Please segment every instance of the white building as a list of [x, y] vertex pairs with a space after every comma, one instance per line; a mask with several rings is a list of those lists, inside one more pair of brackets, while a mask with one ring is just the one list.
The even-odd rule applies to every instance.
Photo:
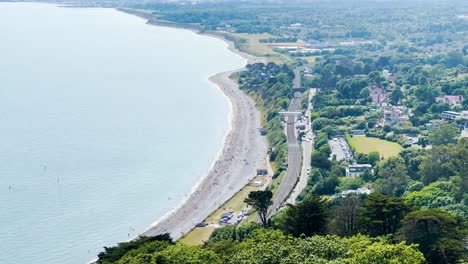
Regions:
[[444, 119], [449, 120], [453, 120], [462, 115], [461, 113], [452, 111], [444, 111], [441, 113], [441, 117]]
[[372, 170], [372, 165], [368, 164], [352, 164], [354, 165], [349, 165], [347, 169], [346, 170], [346, 177], [358, 177], [363, 174], [366, 170]]

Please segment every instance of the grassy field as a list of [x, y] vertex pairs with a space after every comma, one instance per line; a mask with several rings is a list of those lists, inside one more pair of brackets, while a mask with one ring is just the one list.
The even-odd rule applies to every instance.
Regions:
[[304, 57], [299, 57], [299, 59], [301, 59], [305, 60], [310, 63], [315, 63], [317, 56], [308, 56]]
[[215, 229], [215, 227], [211, 226], [207, 226], [205, 227], [197, 227], [195, 228], [190, 232], [179, 240], [180, 243], [188, 245], [200, 245], [204, 242], [208, 240]]
[[242, 50], [248, 53], [259, 56], [265, 56], [265, 55], [274, 53], [273, 49], [271, 48], [267, 45], [259, 42], [260, 39], [271, 38], [275, 36], [266, 33], [262, 34], [257, 34], [235, 33], [231, 33], [230, 35], [236, 39], [243, 39], [246, 41], [238, 41], [236, 42], [241, 50]]
[[280, 64], [285, 63], [293, 61], [291, 58], [283, 54], [279, 53], [275, 51], [266, 43], [261, 43], [260, 39], [270, 38], [274, 38], [275, 36], [266, 33], [260, 34], [235, 33], [234, 33], [226, 33], [229, 37], [234, 39], [234, 41], [239, 49], [244, 52], [257, 56], [266, 57], [268, 61], [273, 62]]
[[377, 150], [382, 158], [386, 159], [393, 156], [397, 156], [402, 149], [402, 148], [399, 144], [376, 138], [361, 136], [355, 136], [351, 138], [351, 143], [355, 148], [356, 152], [362, 153], [366, 154]]

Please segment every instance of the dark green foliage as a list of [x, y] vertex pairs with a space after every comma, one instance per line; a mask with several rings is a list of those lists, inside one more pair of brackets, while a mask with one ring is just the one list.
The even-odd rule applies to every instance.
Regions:
[[400, 88], [399, 87], [392, 91], [392, 93], [390, 95], [390, 100], [393, 105], [397, 105], [403, 98], [404, 100], [404, 95]]
[[460, 217], [439, 209], [423, 209], [409, 213], [402, 221], [402, 226], [400, 232], [401, 239], [409, 243], [418, 244], [421, 251], [424, 255], [429, 264], [456, 264], [459, 260], [466, 259], [467, 252], [465, 239], [468, 235], [467, 221]]
[[410, 149], [406, 149], [402, 151], [399, 155], [404, 159], [407, 172], [408, 176], [409, 176], [414, 180], [419, 180], [420, 178], [420, 171], [419, 167], [422, 162], [423, 158], [427, 155], [427, 151], [422, 149], [416, 149], [412, 148]]
[[[337, 83], [338, 98], [345, 99], [355, 99], [359, 98], [363, 89], [368, 86], [369, 83], [368, 83], [367, 79], [357, 79], [351, 78], [353, 79], [344, 79]], [[363, 96], [365, 97], [369, 96], [368, 95], [368, 93], [367, 96]]]
[[296, 237], [303, 235], [307, 236], [307, 237], [318, 234], [324, 234], [326, 230], [327, 207], [326, 200], [322, 197], [316, 195], [307, 198], [297, 205], [288, 205], [284, 213], [279, 221], [280, 222], [279, 226], [286, 234], [290, 234]]
[[360, 220], [363, 225], [362, 227], [366, 234], [373, 236], [379, 236], [389, 234], [395, 234], [400, 226], [401, 219], [411, 210], [410, 206], [406, 205], [404, 199], [386, 196], [379, 193], [373, 193], [363, 202], [362, 209], [360, 216]]
[[167, 234], [162, 234], [157, 236], [151, 237], [140, 237], [137, 239], [128, 242], [124, 242], [120, 243], [116, 246], [112, 247], [104, 247], [104, 252], [98, 253], [98, 259], [97, 263], [111, 263], [116, 261], [123, 257], [129, 251], [137, 249], [151, 242], [156, 241], [161, 241], [166, 242], [169, 244], [173, 242], [169, 234], [165, 233]]
[[335, 175], [331, 175], [318, 182], [313, 189], [312, 193], [314, 194], [321, 195], [331, 195], [335, 194], [336, 190], [336, 189], [339, 184], [340, 183], [338, 179]]
[[433, 145], [441, 145], [454, 144], [457, 142], [457, 138], [459, 134], [459, 129], [456, 127], [450, 124], [444, 124], [439, 127], [435, 129], [432, 132], [429, 136], [429, 142]]
[[314, 140], [314, 151], [312, 152], [311, 163], [312, 166], [317, 168], [324, 169], [330, 169], [331, 165], [331, 163], [329, 159], [330, 153], [331, 155], [331, 150], [328, 144], [328, 136], [327, 134], [322, 132], [323, 133], [318, 133]]
[[359, 214], [361, 210], [362, 206], [362, 198], [355, 196], [346, 196], [348, 197], [340, 198], [336, 199], [335, 203], [336, 203], [330, 216], [330, 221], [329, 225], [331, 232], [337, 235], [342, 236], [349, 236], [357, 234], [359, 232], [361, 224], [359, 221]]
[[246, 239], [250, 237], [254, 230], [262, 228], [262, 226], [258, 224], [244, 224], [246, 225], [237, 226], [233, 225], [220, 228], [215, 230], [206, 244], [208, 245], [222, 241], [226, 241], [241, 242]]
[[392, 157], [387, 160], [379, 165], [377, 176], [377, 180], [375, 182], [375, 190], [383, 194], [394, 196], [398, 197], [403, 195], [409, 183], [410, 178], [405, 174], [407, 173], [404, 161], [401, 157]]
[[452, 161], [451, 148], [446, 146], [438, 146], [431, 149], [429, 155], [425, 157], [420, 165], [421, 178], [424, 184], [427, 185], [440, 179], [447, 179], [455, 174], [453, 165]]

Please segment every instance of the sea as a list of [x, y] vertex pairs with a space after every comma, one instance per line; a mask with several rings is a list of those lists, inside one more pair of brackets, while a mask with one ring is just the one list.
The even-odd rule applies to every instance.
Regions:
[[230, 104], [227, 98], [208, 78], [213, 74], [243, 67], [245, 60], [228, 50], [226, 43], [218, 39], [197, 34], [188, 30], [147, 25], [144, 19], [112, 9], [63, 7], [51, 4], [29, 3], [0, 3], [0, 264], [65, 264], [86, 263], [94, 259], [104, 246], [112, 246], [136, 237], [158, 219], [177, 207], [207, 173], [221, 151], [225, 136], [229, 129]]

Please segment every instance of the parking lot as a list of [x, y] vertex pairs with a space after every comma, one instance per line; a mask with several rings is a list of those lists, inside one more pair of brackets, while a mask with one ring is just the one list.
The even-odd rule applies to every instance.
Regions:
[[219, 224], [224, 225], [229, 225], [233, 224], [236, 225], [240, 223], [243, 220], [248, 217], [249, 206], [248, 208], [248, 206], [241, 211], [242, 212], [237, 213], [237, 214], [232, 211], [227, 212], [222, 215], [220, 219]]
[[329, 143], [332, 153], [332, 158], [334, 154], [335, 156], [336, 154], [336, 160], [339, 161], [346, 160], [344, 161], [349, 161], [353, 159], [353, 156], [350, 148], [345, 138], [341, 137], [337, 137], [330, 140], [329, 139]]

